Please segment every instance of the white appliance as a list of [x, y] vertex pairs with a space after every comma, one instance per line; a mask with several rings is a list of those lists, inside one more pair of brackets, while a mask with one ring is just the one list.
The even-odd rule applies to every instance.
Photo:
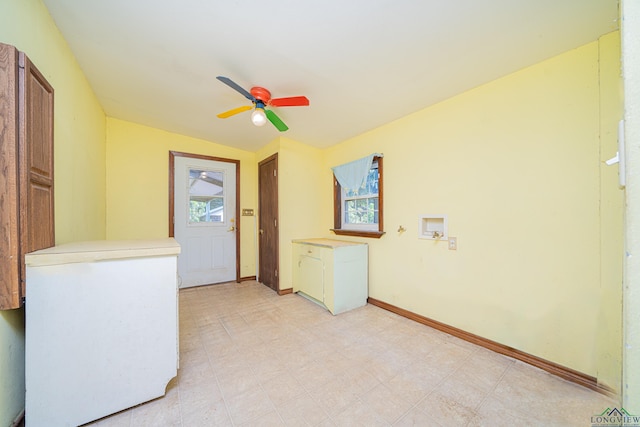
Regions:
[[37, 251], [26, 255], [26, 402], [25, 417], [27, 426], [74, 426], [86, 423], [164, 395], [167, 383], [177, 375], [178, 360], [177, 257], [181, 248], [172, 238], [156, 240], [78, 242]]

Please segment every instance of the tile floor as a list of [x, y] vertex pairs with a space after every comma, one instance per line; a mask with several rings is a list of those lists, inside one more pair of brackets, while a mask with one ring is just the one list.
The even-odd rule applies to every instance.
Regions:
[[254, 281], [185, 289], [180, 292], [180, 368], [178, 377], [169, 383], [166, 396], [89, 424], [96, 427], [133, 426], [461, 426], [591, 426], [590, 417], [619, 404], [605, 396], [557, 378], [538, 369], [471, 344], [370, 305], [336, 316], [297, 294], [279, 296], [266, 287]]

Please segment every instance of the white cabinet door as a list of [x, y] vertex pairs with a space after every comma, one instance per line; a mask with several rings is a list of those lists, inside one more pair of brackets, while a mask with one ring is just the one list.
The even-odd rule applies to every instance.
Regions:
[[322, 259], [314, 257], [305, 256], [301, 256], [299, 260], [299, 271], [301, 280], [300, 285], [300, 290], [309, 296], [321, 302], [324, 302], [324, 267]]

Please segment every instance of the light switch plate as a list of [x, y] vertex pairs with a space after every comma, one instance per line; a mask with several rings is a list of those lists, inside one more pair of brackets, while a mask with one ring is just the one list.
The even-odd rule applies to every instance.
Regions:
[[455, 237], [449, 237], [448, 242], [448, 246], [449, 250], [457, 250], [457, 238]]

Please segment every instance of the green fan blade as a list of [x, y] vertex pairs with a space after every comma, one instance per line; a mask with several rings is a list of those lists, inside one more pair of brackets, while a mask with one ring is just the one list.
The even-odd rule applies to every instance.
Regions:
[[289, 129], [287, 126], [273, 111], [265, 109], [265, 113], [270, 122], [280, 131], [283, 132], [288, 130]]

